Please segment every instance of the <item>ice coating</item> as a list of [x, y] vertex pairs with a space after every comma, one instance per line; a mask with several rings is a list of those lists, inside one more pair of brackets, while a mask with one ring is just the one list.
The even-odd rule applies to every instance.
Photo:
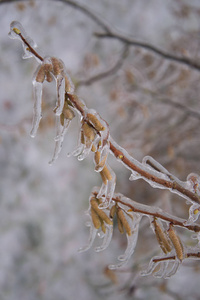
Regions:
[[42, 117], [41, 109], [42, 99], [42, 84], [41, 82], [37, 82], [34, 78], [33, 83], [34, 101], [33, 118], [32, 128], [30, 134], [31, 137], [35, 137], [39, 126], [40, 121]]
[[[109, 143], [106, 143], [105, 146], [100, 149], [100, 160], [98, 164], [94, 161], [95, 165], [95, 171], [97, 172], [101, 172], [103, 169], [106, 163], [110, 149], [110, 147]], [[99, 141], [98, 142], [99, 144]]]
[[102, 198], [103, 202], [99, 207], [102, 208], [107, 208], [110, 204], [112, 200], [112, 198], [114, 194], [116, 182], [116, 175], [112, 169], [110, 168], [108, 164], [107, 163], [107, 167], [111, 175], [111, 180], [107, 180], [107, 184], [106, 185], [103, 181], [101, 187], [98, 193], [97, 198]]
[[190, 206], [189, 213], [189, 217], [187, 222], [186, 222], [187, 224], [194, 223], [198, 218], [200, 214], [200, 205], [198, 204], [194, 204]]
[[62, 112], [64, 106], [65, 98], [65, 79], [63, 75], [60, 74], [54, 78], [56, 78], [57, 95], [56, 115], [60, 116]]
[[[141, 163], [129, 155], [127, 151], [121, 147], [110, 137], [109, 136], [109, 140], [116, 149], [121, 152], [123, 157], [127, 157], [125, 158], [130, 161], [131, 164], [135, 166], [136, 167], [138, 171], [133, 170], [128, 164], [124, 163], [122, 159], [118, 159], [125, 167], [131, 171], [130, 181], [131, 180], [136, 180], [140, 178], [141, 178], [150, 184], [153, 188], [166, 189], [170, 190], [170, 192], [178, 194], [178, 195], [187, 200], [191, 203], [195, 203], [194, 202], [191, 198], [175, 188], [176, 184], [182, 187], [183, 191], [189, 189], [193, 194], [194, 192], [194, 188], [191, 188], [189, 184], [188, 183], [189, 180], [185, 181], [181, 181], [173, 175], [172, 175], [163, 167], [157, 162], [155, 160], [148, 156], [143, 160], [143, 163]], [[151, 175], [155, 178], [156, 178], [166, 181], [164, 182], [168, 182], [171, 187], [167, 187], [166, 185], [160, 184], [151, 179]], [[147, 164], [147, 160], [148, 160], [151, 159], [151, 162], [156, 163], [155, 168]], [[197, 181], [198, 185], [200, 182], [200, 178], [196, 177], [198, 182]], [[160, 171], [155, 170], [158, 166], [160, 170]], [[144, 175], [148, 173], [148, 177]], [[193, 186], [196, 188], [196, 185]], [[200, 195], [200, 190], [199, 193]]]
[[23, 47], [24, 53], [23, 57], [24, 59], [29, 58], [34, 56], [35, 55], [31, 52], [30, 51], [28, 47], [22, 39], [22, 37], [26, 40], [29, 45], [34, 49], [38, 46], [37, 45], [27, 34], [21, 23], [17, 21], [13, 21], [10, 25], [10, 28], [9, 37], [13, 39], [17, 39], [21, 41]]
[[130, 235], [126, 234], [127, 240], [127, 247], [124, 254], [118, 257], [118, 258], [121, 262], [117, 264], [109, 265], [109, 269], [116, 269], [121, 267], [126, 264], [134, 252], [136, 245], [138, 237], [139, 226], [140, 218], [136, 213], [132, 221], [133, 221], [132, 228], [132, 234]]
[[95, 248], [95, 251], [98, 252], [105, 250], [109, 245], [111, 241], [113, 232], [113, 226], [111, 225], [107, 225], [106, 223], [105, 228], [106, 226], [106, 231], [103, 237], [103, 242], [101, 246]]
[[77, 251], [80, 252], [84, 252], [88, 250], [92, 247], [94, 241], [97, 234], [97, 230], [98, 231], [93, 225], [94, 224], [90, 224], [90, 231], [88, 243], [87, 242], [86, 246], [82, 247]]
[[[159, 260], [163, 258], [164, 257], [160, 257], [156, 256], [151, 259], [148, 267], [146, 270], [142, 271], [140, 275], [142, 276], [146, 276], [152, 274], [155, 276], [153, 277], [162, 278], [169, 278], [174, 275], [177, 271], [179, 266], [180, 266], [180, 261], [176, 259], [174, 260], [171, 259], [171, 256], [167, 256], [166, 255], [165, 260]], [[158, 271], [154, 272], [155, 270], [159, 265], [159, 269]], [[169, 259], [166, 258], [170, 257], [169, 258]], [[172, 265], [171, 267], [169, 266]]]
[[61, 151], [64, 138], [64, 137], [68, 130], [69, 126], [71, 122], [71, 120], [67, 119], [64, 120], [64, 126], [61, 125], [60, 120], [60, 116], [56, 116], [56, 132], [55, 143], [55, 147], [52, 159], [51, 160], [49, 163], [51, 165], [53, 164], [58, 157], [60, 152]]

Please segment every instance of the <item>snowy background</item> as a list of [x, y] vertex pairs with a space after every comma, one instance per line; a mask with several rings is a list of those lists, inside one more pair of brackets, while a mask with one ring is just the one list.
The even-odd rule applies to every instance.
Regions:
[[[75, 158], [67, 158], [67, 153], [74, 149], [78, 138], [78, 124], [75, 119], [66, 137], [61, 154], [53, 166], [48, 165], [53, 152], [55, 131], [53, 110], [56, 100], [55, 83], [44, 85], [43, 117], [37, 137], [33, 140], [29, 134], [31, 128], [33, 103], [32, 90], [32, 78], [38, 63], [33, 59], [23, 60], [21, 43], [8, 38], [10, 23], [14, 20], [21, 21], [29, 36], [38, 44], [39, 53], [44, 56], [51, 55], [62, 59], [73, 81], [78, 86], [77, 92], [90, 108], [95, 108], [109, 123], [112, 137], [139, 160], [146, 155], [151, 155], [183, 181], [190, 172], [200, 172], [200, 157], [199, 152], [200, 140], [199, 127], [200, 117], [192, 115], [191, 111], [200, 112], [199, 95], [199, 72], [167, 61], [144, 50], [130, 47], [129, 52], [120, 69], [110, 76], [87, 86], [78, 83], [115, 65], [123, 50], [122, 42], [111, 39], [100, 39], [94, 36], [93, 32], [102, 32], [102, 29], [82, 12], [60, 1], [26, 1], [20, 2], [4, 1], [0, 6], [0, 160], [0, 299], [5, 300], [25, 299], [30, 300], [40, 299], [44, 300], [85, 299], [89, 300], [108, 299], [148, 299], [184, 299], [199, 300], [199, 274], [200, 266], [198, 261], [184, 264], [174, 278], [167, 280], [139, 277], [139, 272], [155, 252], [153, 235], [145, 221], [140, 229], [140, 235], [135, 255], [125, 270], [114, 273], [106, 271], [107, 264], [116, 262], [117, 256], [124, 252], [126, 240], [117, 231], [109, 248], [100, 254], [91, 250], [80, 255], [77, 250], [87, 242], [88, 228], [84, 226], [87, 218], [84, 214], [88, 206], [88, 197], [93, 186], [100, 184], [100, 179], [93, 170], [94, 166], [91, 158], [79, 163]], [[184, 55], [198, 62], [200, 41], [200, 1], [160, 0], [104, 0], [100, 1], [84, 0], [80, 1], [103, 19], [109, 22], [110, 26], [129, 36], [152, 44], [176, 55]], [[157, 205], [178, 216], [187, 218], [187, 205], [177, 197], [166, 192], [156, 191], [143, 182], [128, 182], [130, 173], [112, 159], [111, 164], [117, 175], [117, 186], [116, 190], [142, 203]], [[184, 109], [177, 108], [173, 103], [180, 103]], [[183, 238], [186, 243], [190, 236], [188, 232]]]

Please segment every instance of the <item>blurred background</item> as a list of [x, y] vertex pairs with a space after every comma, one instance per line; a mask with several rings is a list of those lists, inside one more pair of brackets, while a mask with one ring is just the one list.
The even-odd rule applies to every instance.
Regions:
[[[106, 265], [116, 262], [118, 256], [126, 249], [126, 238], [115, 230], [113, 239], [108, 249], [101, 253], [95, 253], [93, 249], [80, 254], [76, 251], [87, 242], [89, 232], [85, 224], [87, 217], [84, 213], [88, 207], [88, 200], [92, 187], [101, 184], [100, 179], [94, 171], [92, 156], [79, 163], [75, 157], [67, 158], [67, 154], [76, 147], [78, 136], [78, 121], [74, 119], [66, 136], [61, 154], [52, 167], [48, 163], [53, 155], [55, 130], [55, 120], [53, 110], [56, 100], [55, 83], [45, 83], [43, 90], [43, 118], [36, 138], [32, 139], [29, 134], [31, 128], [33, 107], [32, 78], [38, 64], [33, 58], [26, 60], [22, 59], [23, 51], [20, 42], [8, 38], [10, 23], [14, 20], [20, 21], [29, 35], [38, 45], [38, 52], [43, 56], [50, 55], [62, 59], [76, 87], [76, 92], [86, 103], [88, 107], [96, 109], [109, 124], [112, 137], [132, 155], [141, 161], [144, 156], [150, 155], [180, 179], [185, 181], [188, 174], [192, 172], [198, 173], [200, 169], [200, 139], [199, 128], [200, 122], [199, 83], [200, 67], [196, 69], [165, 59], [146, 49], [132, 46], [126, 47], [121, 41], [110, 38], [99, 38], [94, 33], [104, 33], [103, 29], [87, 14], [88, 9], [107, 23], [120, 34], [152, 45], [176, 56], [184, 56], [198, 64], [200, 56], [200, 2], [193, 0], [170, 0], [166, 1], [152, 0], [104, 0], [100, 1], [84, 0], [77, 2], [86, 7], [85, 12], [73, 7], [66, 1], [0, 1], [0, 167], [0, 300], [25, 299], [29, 300], [100, 299], [199, 299], [200, 288], [199, 283], [200, 264], [196, 261], [186, 262], [171, 280], [156, 279], [152, 276], [140, 277], [139, 273], [159, 250], [147, 219], [143, 218], [135, 254], [123, 270], [109, 271]], [[166, 191], [155, 190], [141, 180], [134, 182], [129, 181], [130, 172], [111, 157], [109, 161], [117, 176], [116, 191], [142, 203], [157, 206], [172, 214], [188, 219], [188, 205], [177, 196]], [[185, 244], [190, 245], [195, 244], [191, 232], [179, 231]]]

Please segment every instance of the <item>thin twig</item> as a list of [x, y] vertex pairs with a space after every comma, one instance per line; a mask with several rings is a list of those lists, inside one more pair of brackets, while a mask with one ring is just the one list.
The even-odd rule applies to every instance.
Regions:
[[[155, 54], [160, 56], [165, 59], [178, 63], [187, 67], [195, 70], [200, 71], [200, 64], [197, 62], [190, 59], [186, 57], [181, 56], [183, 57], [176, 56], [163, 50], [152, 45], [151, 44], [135, 40], [134, 38], [118, 33], [117, 30], [110, 26], [107, 21], [106, 21], [101, 17], [100, 17], [89, 8], [86, 6], [79, 3], [75, 1], [69, 0], [56, 0], [71, 6], [79, 10], [101, 27], [105, 32], [103, 33], [95, 33], [95, 36], [99, 38], [107, 38], [116, 39], [131, 46], [142, 48]], [[25, 0], [0, 0], [0, 4], [16, 2], [23, 1], [27, 1]], [[50, 0], [53, 1], [55, 0]]]
[[112, 32], [108, 33], [95, 33], [95, 36], [99, 38], [107, 38], [116, 39], [120, 41], [128, 44], [131, 46], [142, 48], [155, 54], [160, 56], [165, 59], [178, 63], [195, 70], [200, 71], [200, 64], [195, 61], [193, 61], [186, 57], [181, 56], [176, 56], [152, 45], [144, 42], [138, 41], [130, 37], [120, 34], [116, 32]]
[[[122, 197], [122, 194], [117, 193], [112, 199], [113, 201], [118, 202], [128, 207], [134, 212], [135, 212], [148, 216], [152, 216], [156, 218], [163, 219], [161, 220], [166, 221], [176, 226], [182, 227], [195, 232], [200, 232], [200, 227], [198, 224], [188, 225], [187, 226], [186, 220], [169, 214], [164, 212], [160, 209], [158, 210], [156, 207], [150, 206], [136, 202], [134, 200], [124, 197]], [[95, 197], [97, 196], [97, 192], [92, 192]]]

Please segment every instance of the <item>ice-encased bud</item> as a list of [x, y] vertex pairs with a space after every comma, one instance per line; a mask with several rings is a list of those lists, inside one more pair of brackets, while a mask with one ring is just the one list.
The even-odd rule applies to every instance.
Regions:
[[27, 34], [25, 30], [21, 24], [21, 23], [17, 21], [13, 21], [10, 25], [10, 30], [9, 34], [8, 34], [10, 38], [15, 39], [21, 40], [24, 52], [23, 58], [25, 59], [28, 58], [35, 56], [34, 55], [30, 50], [28, 46], [22, 39], [23, 37], [29, 45], [34, 49], [38, 46], [37, 45]]

